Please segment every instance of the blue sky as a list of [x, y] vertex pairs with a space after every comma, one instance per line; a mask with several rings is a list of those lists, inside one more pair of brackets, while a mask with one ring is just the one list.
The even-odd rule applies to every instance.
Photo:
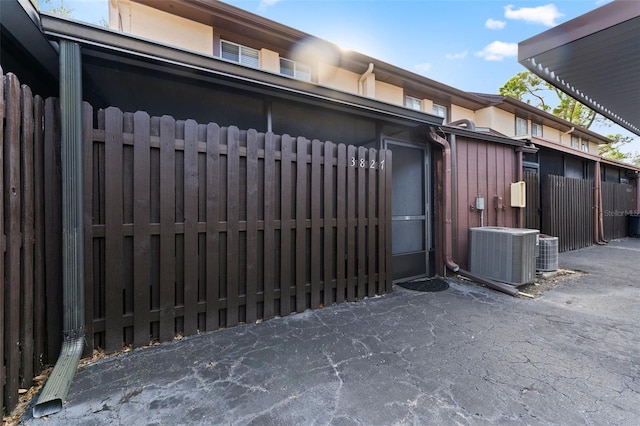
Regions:
[[[462, 90], [473, 92], [495, 93], [510, 77], [526, 69], [517, 62], [517, 43], [601, 6], [610, 0], [286, 0], [226, 0], [227, 3], [332, 42], [345, 48], [357, 51]], [[72, 15], [75, 19], [97, 24], [108, 19], [107, 0], [49, 0], [49, 6], [57, 6], [63, 1], [64, 6], [73, 10]], [[621, 133], [630, 136], [634, 136], [618, 126], [606, 127], [598, 126], [591, 129], [602, 134]], [[624, 151], [640, 151], [640, 138], [635, 136], [635, 141], [625, 147]]]

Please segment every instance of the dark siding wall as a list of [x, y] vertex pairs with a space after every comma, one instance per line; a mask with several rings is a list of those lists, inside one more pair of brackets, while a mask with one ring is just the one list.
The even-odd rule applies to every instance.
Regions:
[[[454, 222], [454, 258], [462, 267], [467, 268], [468, 250], [468, 228], [480, 226], [480, 212], [470, 207], [475, 205], [476, 196], [485, 198], [484, 226], [497, 226], [514, 227], [516, 223], [516, 216], [518, 209], [510, 207], [510, 184], [516, 181], [516, 156], [513, 147], [472, 139], [457, 137], [454, 156], [456, 164], [455, 178], [456, 184]], [[501, 200], [502, 208], [497, 209], [498, 196]]]

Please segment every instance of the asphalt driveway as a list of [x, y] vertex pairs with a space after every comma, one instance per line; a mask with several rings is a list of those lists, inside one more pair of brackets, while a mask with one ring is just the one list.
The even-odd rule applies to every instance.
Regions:
[[301, 425], [492, 425], [497, 424], [558, 425], [636, 425], [640, 423], [640, 239], [627, 239], [559, 255], [561, 267], [588, 273], [565, 281], [536, 299], [514, 298], [464, 281], [450, 280], [449, 290], [427, 294], [398, 288], [388, 295], [196, 336], [110, 358], [81, 368], [74, 380], [63, 411], [43, 419], [32, 419], [29, 409], [22, 422], [28, 425], [172, 425], [180, 424]]

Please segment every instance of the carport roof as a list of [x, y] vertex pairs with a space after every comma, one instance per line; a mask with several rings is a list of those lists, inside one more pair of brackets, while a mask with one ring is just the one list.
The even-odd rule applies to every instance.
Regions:
[[617, 0], [519, 43], [518, 59], [521, 64], [540, 77], [631, 132], [640, 135], [640, 79], [638, 73], [640, 69], [640, 1]]

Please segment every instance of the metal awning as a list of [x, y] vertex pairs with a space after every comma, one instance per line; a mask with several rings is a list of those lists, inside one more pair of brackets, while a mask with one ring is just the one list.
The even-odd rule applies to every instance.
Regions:
[[640, 135], [640, 1], [616, 0], [590, 12], [519, 43], [518, 59], [521, 64], [546, 81], [623, 127], [635, 134]]

